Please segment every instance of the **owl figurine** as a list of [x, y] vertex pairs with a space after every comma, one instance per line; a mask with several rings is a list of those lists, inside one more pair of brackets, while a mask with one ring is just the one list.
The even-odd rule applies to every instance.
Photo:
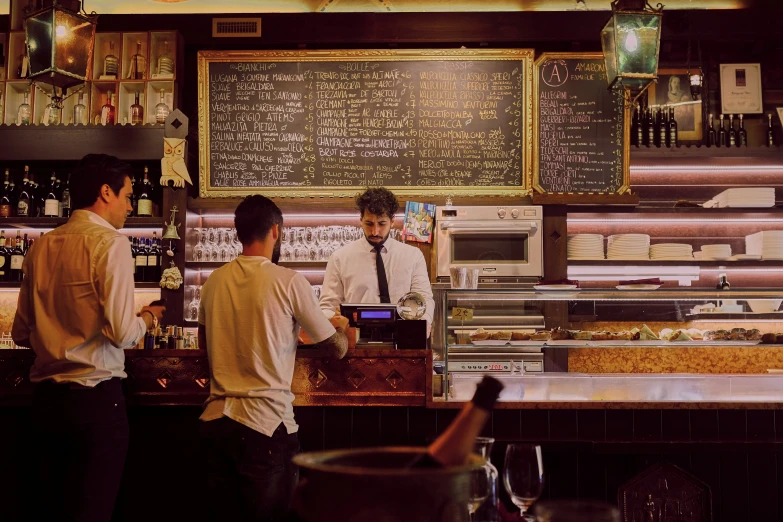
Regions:
[[185, 139], [177, 138], [164, 138], [164, 156], [161, 161], [161, 176], [160, 185], [164, 187], [168, 186], [168, 181], [173, 181], [173, 187], [184, 187], [185, 182], [192, 184], [184, 158], [185, 146]]

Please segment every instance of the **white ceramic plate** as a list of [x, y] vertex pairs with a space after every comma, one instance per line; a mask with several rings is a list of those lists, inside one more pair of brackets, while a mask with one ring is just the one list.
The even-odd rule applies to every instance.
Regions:
[[654, 290], [659, 288], [663, 285], [653, 284], [630, 284], [628, 285], [618, 285], [615, 287], [619, 290], [637, 290], [635, 291], [644, 290]]
[[555, 291], [570, 290], [574, 290], [579, 287], [576, 285], [558, 284], [560, 285], [534, 285], [534, 289], [544, 291]]

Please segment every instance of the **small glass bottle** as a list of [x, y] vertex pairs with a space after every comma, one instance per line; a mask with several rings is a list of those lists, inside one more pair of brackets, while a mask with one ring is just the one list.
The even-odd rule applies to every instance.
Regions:
[[728, 136], [726, 130], [724, 126], [724, 115], [720, 113], [720, 127], [718, 133], [718, 147], [728, 147]]
[[716, 132], [714, 126], [714, 118], [713, 114], [709, 115], [708, 139], [708, 146], [717, 146], [717, 141]]
[[87, 108], [84, 104], [84, 94], [79, 92], [78, 97], [78, 102], [74, 105], [73, 114], [73, 125], [87, 125], [88, 121], [88, 115]]
[[739, 113], [739, 127], [737, 139], [737, 147], [748, 147], [747, 137], [747, 133], [744, 127], [744, 115]]
[[119, 61], [117, 57], [114, 53], [114, 42], [110, 40], [110, 49], [108, 54], [104, 58], [104, 62], [103, 75], [108, 77], [112, 77], [116, 78], [118, 75]]
[[59, 125], [62, 120], [62, 108], [54, 99], [50, 98], [50, 101], [45, 108], [45, 112], [44, 117], [45, 125]]
[[767, 115], [768, 119], [767, 138], [767, 146], [772, 147], [776, 146], [775, 135], [772, 120], [772, 115], [771, 113]]
[[647, 139], [645, 143], [647, 147], [653, 147], [655, 144], [655, 135], [656, 137], [655, 128], [655, 122], [654, 113], [652, 108], [648, 108], [647, 125]]
[[730, 284], [727, 279], [727, 274], [723, 273], [719, 275], [719, 280], [716, 286], [716, 289], [723, 290], [730, 290]]
[[164, 47], [163, 52], [159, 55], [157, 63], [157, 74], [162, 77], [169, 77], [173, 76], [174, 72], [174, 62], [172, 57], [169, 51], [169, 45], [168, 41], [164, 41]]
[[670, 107], [669, 112], [669, 124], [668, 141], [669, 147], [678, 147], [678, 125], [675, 118], [675, 112], [673, 107]]
[[115, 108], [112, 103], [112, 92], [108, 90], [107, 95], [106, 103], [102, 106], [101, 111], [101, 125], [115, 125]]
[[160, 93], [159, 103], [155, 107], [155, 115], [157, 124], [164, 124], [166, 119], [170, 113], [170, 109], [165, 102], [165, 91], [161, 88]]
[[23, 79], [29, 77], [29, 60], [28, 56], [26, 52], [25, 52], [19, 56], [18, 59], [17, 71], [16, 71], [18, 79]]
[[31, 121], [31, 109], [29, 103], [29, 93], [25, 92], [23, 94], [23, 103], [18, 106], [17, 113], [17, 119], [16, 121], [17, 125], [29, 125]]
[[129, 79], [137, 80], [141, 80], [145, 79], [146, 63], [146, 59], [142, 53], [142, 45], [141, 41], [137, 41], [137, 49], [135, 54], [131, 58], [129, 70]]
[[132, 125], [143, 124], [144, 120], [144, 107], [140, 103], [140, 94], [137, 90], [134, 95], [134, 104], [131, 105], [130, 110], [130, 119]]

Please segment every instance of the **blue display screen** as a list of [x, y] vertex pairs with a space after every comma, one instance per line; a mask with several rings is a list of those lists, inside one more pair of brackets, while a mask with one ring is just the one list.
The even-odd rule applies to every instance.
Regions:
[[360, 319], [392, 319], [392, 310], [361, 310], [359, 314]]

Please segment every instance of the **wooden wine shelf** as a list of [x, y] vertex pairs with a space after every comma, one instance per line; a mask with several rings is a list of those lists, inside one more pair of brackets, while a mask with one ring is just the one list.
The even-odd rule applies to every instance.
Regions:
[[[0, 228], [10, 229], [41, 228], [54, 228], [67, 222], [69, 218], [40, 217], [42, 218], [26, 218], [10, 217], [4, 218], [0, 217]], [[132, 217], [127, 219], [123, 228], [162, 228], [164, 220], [162, 217]]]
[[[155, 282], [136, 282], [134, 286], [137, 289], [160, 289], [159, 283]], [[19, 289], [22, 283], [16, 282], [4, 282], [0, 282], [0, 289]]]

